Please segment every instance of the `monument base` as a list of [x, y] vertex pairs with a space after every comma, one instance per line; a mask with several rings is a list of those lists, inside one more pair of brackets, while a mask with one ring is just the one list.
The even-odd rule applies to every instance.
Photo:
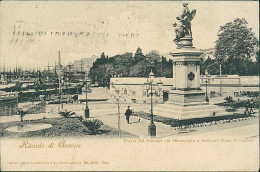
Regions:
[[[154, 115], [156, 115], [180, 120], [185, 119], [199, 118], [212, 117], [214, 112], [215, 117], [216, 116], [223, 116], [232, 114], [231, 112], [227, 112], [226, 113], [225, 108], [214, 105], [200, 104], [202, 105], [195, 105], [192, 103], [182, 104], [177, 104], [169, 102], [168, 102], [164, 104], [158, 104], [154, 106]], [[188, 105], [189, 104], [189, 106], [185, 106]]]
[[213, 116], [213, 114], [216, 116], [222, 116], [231, 114], [230, 112], [226, 112], [225, 108], [215, 105], [209, 105], [209, 103], [205, 101], [205, 93], [201, 90], [191, 90], [187, 91], [181, 90], [171, 90], [169, 93], [169, 98], [167, 102], [163, 104], [156, 104], [153, 111], [155, 116], [156, 115], [163, 116], [165, 117], [182, 120], [183, 119], [200, 118], [209, 117]]
[[209, 103], [205, 101], [205, 93], [201, 90], [191, 90], [187, 91], [181, 90], [172, 90], [169, 92], [169, 96], [168, 103], [169, 103], [182, 106], [187, 106], [204, 105], [208, 105]]

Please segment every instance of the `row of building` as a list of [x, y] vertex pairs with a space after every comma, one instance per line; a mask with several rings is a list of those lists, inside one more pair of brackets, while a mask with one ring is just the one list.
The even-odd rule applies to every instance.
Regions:
[[[239, 96], [243, 92], [250, 92], [259, 93], [259, 76], [249, 76], [227, 75], [212, 75], [208, 76], [202, 75], [200, 78], [200, 87], [204, 92], [208, 91], [209, 97], [213, 97], [220, 96], [224, 97], [229, 96]], [[121, 102], [132, 103], [149, 103], [150, 99], [151, 87], [148, 78], [124, 77], [126, 78], [110, 78], [110, 88], [111, 98], [114, 102], [119, 98]], [[158, 77], [154, 79], [152, 86], [153, 93], [153, 98], [155, 103], [160, 103], [164, 102], [168, 100], [168, 94], [171, 89], [173, 89], [173, 78]]]
[[[99, 99], [106, 100], [108, 99], [115, 102], [118, 100], [122, 103], [150, 103], [151, 99], [151, 85], [148, 78], [126, 77], [119, 77], [117, 78], [111, 78], [109, 91], [105, 91], [101, 89], [93, 89], [92, 94], [89, 95], [89, 98], [94, 100]], [[259, 76], [249, 76], [227, 75], [218, 76], [220, 75], [203, 76], [203, 74], [200, 78], [200, 86], [203, 91], [206, 91], [206, 86], [210, 98], [213, 97], [220, 96], [224, 97], [229, 96], [233, 97], [243, 95], [252, 95], [251, 93], [255, 93], [254, 95], [259, 96]], [[153, 103], [162, 103], [168, 100], [168, 94], [171, 89], [173, 89], [173, 78], [156, 77], [152, 83]], [[16, 92], [8, 92], [0, 91], [0, 115], [9, 115], [17, 113], [18, 101], [19, 94]], [[79, 95], [79, 99], [84, 100], [85, 96], [85, 92], [83, 91], [82, 95]]]
[[0, 116], [5, 115], [10, 115], [15, 114], [17, 113], [18, 103], [18, 93], [16, 92], [6, 92], [0, 91]]

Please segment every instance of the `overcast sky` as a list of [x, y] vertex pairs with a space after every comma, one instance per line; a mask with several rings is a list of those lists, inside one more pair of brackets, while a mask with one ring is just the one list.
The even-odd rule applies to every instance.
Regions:
[[[93, 55], [99, 55], [103, 52], [109, 56], [129, 52], [134, 53], [138, 46], [142, 48], [145, 54], [151, 50], [157, 50], [163, 54], [173, 51], [176, 47], [172, 40], [175, 38], [174, 29], [172, 25], [175, 21], [176, 16], [180, 15], [182, 10], [182, 2], [176, 2], [166, 1], [162, 2], [150, 1], [127, 2], [117, 1], [112, 2], [106, 1], [79, 1], [75, 2], [67, 1], [50, 2], [45, 1], [35, 2], [30, 1], [26, 2], [5, 2], [0, 2], [0, 41], [0, 58], [1, 68], [5, 63], [5, 67], [19, 65], [34, 68], [41, 67], [41, 69], [49, 63], [54, 64], [58, 57], [58, 50], [60, 50], [63, 64], [67, 64], [77, 59], [90, 57]], [[258, 2], [246, 1], [248, 2], [199, 1], [188, 2], [190, 10], [197, 9], [197, 13], [192, 22], [193, 42], [195, 47], [203, 49], [214, 47], [218, 31], [220, 26], [237, 18], [245, 18], [254, 32], [258, 35], [259, 31], [258, 21]]]

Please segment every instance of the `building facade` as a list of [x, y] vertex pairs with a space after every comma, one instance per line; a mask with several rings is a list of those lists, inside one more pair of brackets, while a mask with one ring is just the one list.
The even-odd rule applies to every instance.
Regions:
[[0, 91], [0, 116], [5, 116], [17, 114], [18, 102], [18, 93], [14, 92], [6, 92]]
[[[229, 75], [211, 75], [207, 76], [203, 75], [200, 77], [200, 81], [201, 87], [204, 91], [208, 90], [209, 97], [216, 97], [220, 96], [224, 97], [228, 96], [237, 97], [245, 95], [244, 92], [248, 95], [253, 94], [259, 94], [259, 76], [249, 76]], [[208, 81], [207, 83], [205, 82]]]
[[89, 73], [90, 69], [93, 65], [93, 61], [94, 63], [98, 57], [99, 56], [92, 56], [89, 58], [83, 58], [79, 60], [76, 60], [65, 67], [65, 70], [68, 72], [85, 72]]
[[[121, 78], [122, 77], [118, 78], [111, 78], [110, 81], [110, 90], [111, 100], [116, 102], [118, 98], [120, 102], [131, 103], [150, 103], [151, 101], [151, 83], [150, 83], [148, 78], [127, 77]], [[156, 103], [162, 103], [162, 102], [167, 100], [168, 96], [168, 92], [172, 87], [172, 78], [171, 78], [157, 77], [159, 78], [154, 78], [154, 80], [152, 84], [153, 102]]]
[[[249, 76], [227, 75], [221, 75], [223, 76], [215, 75], [206, 76], [201, 74], [200, 79], [200, 87], [205, 93], [207, 89], [207, 91], [209, 98], [218, 97], [220, 96], [223, 97], [229, 96], [236, 97], [246, 92], [254, 93], [259, 94], [259, 76]], [[120, 77], [116, 78], [110, 78], [110, 99], [115, 102], [118, 97], [120, 102], [131, 103], [151, 103], [150, 90], [149, 78], [127, 77]], [[154, 78], [152, 90], [153, 90], [153, 103], [162, 103], [168, 100], [168, 94], [171, 89], [173, 89], [173, 78], [157, 77], [159, 78]]]

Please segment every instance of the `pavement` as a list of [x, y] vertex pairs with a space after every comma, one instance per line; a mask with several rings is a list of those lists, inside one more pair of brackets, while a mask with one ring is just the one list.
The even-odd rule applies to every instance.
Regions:
[[[121, 114], [120, 117], [120, 129], [131, 133], [140, 137], [149, 137], [148, 134], [148, 127], [150, 123], [150, 121], [145, 119], [134, 116], [131, 116], [130, 119], [130, 123], [128, 124], [124, 115]], [[118, 115], [103, 115], [105, 116], [100, 116], [96, 118], [100, 120], [102, 121], [106, 124], [114, 128], [118, 128]], [[157, 128], [157, 136], [162, 137], [167, 135], [170, 133], [174, 132], [174, 130], [167, 125], [161, 124], [163, 123], [154, 122]], [[139, 120], [140, 118], [140, 122]]]
[[[203, 136], [211, 135], [215, 136], [219, 135], [226, 136], [234, 136], [238, 135], [244, 137], [259, 137], [259, 130], [258, 132], [259, 123], [258, 118], [253, 118], [246, 121], [233, 122], [228, 124], [220, 124], [212, 126], [198, 127], [185, 130], [176, 130], [168, 125], [159, 122], [155, 122], [156, 128], [156, 138], [175, 137], [191, 135], [198, 136]], [[113, 128], [118, 128], [118, 110], [116, 104], [105, 104], [101, 105], [97, 104], [90, 104], [90, 119], [97, 119], [101, 120], [104, 124], [109, 126]], [[140, 137], [148, 137], [148, 128], [150, 121], [136, 116], [130, 116], [130, 124], [127, 124], [125, 117], [124, 112], [128, 104], [122, 104], [120, 107], [120, 118], [119, 122], [120, 126], [120, 130], [124, 130], [133, 134]], [[40, 114], [27, 114], [24, 116], [24, 120], [37, 120], [45, 118], [58, 118], [63, 117], [56, 113], [42, 113]], [[12, 116], [4, 116], [0, 117], [0, 123], [7, 123], [11, 122], [20, 121], [20, 115], [14, 115]], [[132, 104], [131, 107], [135, 111], [139, 111], [144, 108], [149, 108], [149, 105], [137, 104]], [[84, 112], [83, 110], [86, 105], [82, 104], [81, 110], [75, 111], [78, 116], [84, 116]], [[254, 114], [258, 114], [258, 112]]]
[[198, 127], [189, 129], [181, 129], [177, 135], [175, 134], [169, 135], [168, 138], [173, 137], [185, 137], [194, 138], [192, 137], [201, 138], [224, 138], [231, 137], [236, 138], [234, 137], [247, 138], [259, 138], [259, 118], [257, 117], [258, 118], [253, 118], [246, 120], [228, 123], [215, 125], [202, 127]]
[[[38, 114], [26, 114], [23, 118], [24, 121], [28, 120], [29, 121], [33, 120], [37, 120], [45, 118], [58, 118], [63, 117], [58, 114], [51, 114], [45, 113], [42, 113]], [[10, 116], [1, 116], [0, 119], [0, 123], [5, 123], [16, 122], [21, 120], [20, 117], [20, 115], [12, 115]]]
[[250, 124], [237, 127], [231, 128], [229, 128], [218, 130], [208, 132], [204, 132], [198, 133], [197, 132], [196, 137], [201, 137], [206, 138], [214, 136], [215, 137], [220, 137], [224, 138], [231, 137], [251, 138], [259, 138], [259, 124], [257, 123], [253, 124]]

